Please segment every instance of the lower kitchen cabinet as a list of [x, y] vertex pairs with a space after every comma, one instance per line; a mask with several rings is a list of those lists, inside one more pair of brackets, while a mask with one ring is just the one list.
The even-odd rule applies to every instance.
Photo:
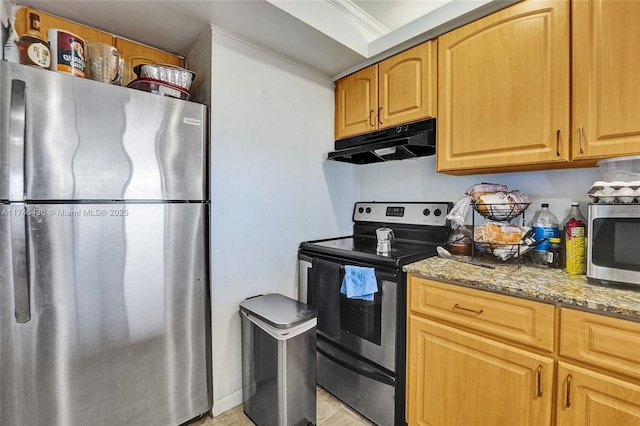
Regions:
[[566, 307], [558, 308], [552, 304], [430, 280], [410, 275], [408, 280], [407, 393], [406, 417], [409, 425], [450, 426], [487, 425], [498, 426], [525, 425], [586, 426], [640, 426], [640, 322]]
[[634, 426], [640, 425], [640, 323], [571, 309], [561, 308], [560, 335], [557, 404], [557, 426], [603, 425]]
[[635, 426], [640, 425], [640, 385], [637, 380], [635, 383], [560, 361], [558, 369], [557, 420], [557, 426], [607, 425], [626, 426]]
[[411, 314], [408, 360], [408, 421], [410, 425], [445, 425], [449, 426], [488, 425], [549, 425], [552, 417], [554, 359], [485, 338]]
[[452, 426], [485, 425], [548, 425], [552, 422], [554, 359], [550, 356], [553, 350], [554, 309], [552, 305], [471, 289], [410, 276], [409, 283], [409, 304], [407, 364], [407, 420], [410, 425]]

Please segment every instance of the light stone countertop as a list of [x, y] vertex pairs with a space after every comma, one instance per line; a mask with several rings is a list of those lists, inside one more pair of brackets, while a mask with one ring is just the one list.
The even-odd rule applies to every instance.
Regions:
[[[518, 268], [515, 263], [495, 261], [496, 269], [491, 269], [436, 257], [432, 257], [403, 267], [404, 271], [420, 277], [493, 291], [510, 295], [536, 299], [542, 301], [586, 308], [597, 313], [606, 313], [640, 322], [640, 286], [626, 285], [609, 285], [588, 283], [586, 276], [568, 274], [563, 270], [526, 264]], [[481, 260], [486, 263], [486, 257]]]

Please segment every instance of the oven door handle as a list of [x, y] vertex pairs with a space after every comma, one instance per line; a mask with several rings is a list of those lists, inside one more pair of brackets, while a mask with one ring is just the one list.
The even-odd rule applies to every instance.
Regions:
[[[382, 271], [378, 268], [374, 268], [376, 277], [380, 280], [391, 281], [396, 281], [397, 277], [397, 274], [392, 272]], [[298, 259], [305, 262], [312, 263], [313, 257], [303, 254], [299, 254]]]
[[311, 263], [313, 259], [312, 257], [303, 254], [299, 254], [298, 259], [304, 261]]
[[337, 364], [343, 367], [356, 373], [369, 378], [378, 382], [392, 386], [396, 385], [395, 384], [395, 380], [391, 377], [381, 372], [377, 371], [372, 368], [364, 368], [360, 366], [356, 366], [334, 356], [328, 353], [322, 349], [318, 347], [317, 352]]

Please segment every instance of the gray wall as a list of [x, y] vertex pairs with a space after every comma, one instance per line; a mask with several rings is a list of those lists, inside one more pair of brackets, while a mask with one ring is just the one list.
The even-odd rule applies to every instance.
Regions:
[[[464, 192], [470, 187], [477, 183], [485, 182], [505, 184], [510, 190], [519, 189], [525, 192], [532, 200], [532, 205], [524, 212], [527, 222], [540, 207], [540, 203], [545, 202], [550, 203], [550, 209], [561, 221], [569, 211], [571, 201], [580, 201], [583, 215], [587, 214], [586, 205], [589, 200], [587, 193], [593, 183], [597, 180], [601, 180], [599, 170], [595, 168], [552, 170], [547, 171], [489, 174], [466, 176], [452, 176], [435, 172], [435, 157], [424, 158], [368, 165], [360, 167], [360, 197], [364, 200], [385, 200], [398, 201], [439, 200], [456, 202], [464, 197]], [[471, 213], [467, 217], [467, 223], [471, 223]], [[475, 220], [482, 220], [477, 216]]]
[[215, 28], [212, 33], [211, 150], [212, 243], [211, 248], [214, 406], [214, 415], [241, 403], [241, 359], [239, 303], [247, 297], [265, 293], [279, 293], [297, 298], [297, 247], [301, 241], [349, 233], [351, 229], [351, 213], [354, 201], [358, 198], [358, 168], [322, 160], [333, 147], [333, 83], [270, 52], [248, 44]]

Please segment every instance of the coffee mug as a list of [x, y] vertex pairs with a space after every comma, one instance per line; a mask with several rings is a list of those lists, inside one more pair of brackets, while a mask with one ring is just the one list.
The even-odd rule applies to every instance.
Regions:
[[103, 43], [93, 42], [86, 42], [86, 47], [88, 60], [87, 73], [87, 77], [94, 80], [106, 83], [120, 85], [121, 83], [124, 61], [120, 56], [119, 51], [114, 47]]

